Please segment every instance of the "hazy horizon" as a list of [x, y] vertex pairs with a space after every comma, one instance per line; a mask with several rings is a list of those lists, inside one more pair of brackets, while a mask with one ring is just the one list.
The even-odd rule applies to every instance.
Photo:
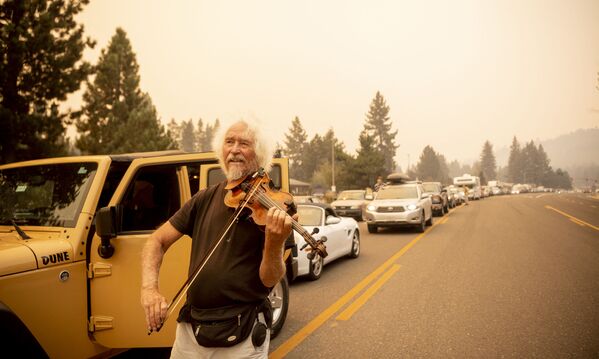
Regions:
[[[593, 128], [599, 126], [599, 1], [467, 1], [412, 3], [401, 1], [346, 2], [338, 1], [293, 3], [272, 1], [229, 3], [185, 0], [173, 2], [104, 0], [91, 2], [77, 18], [85, 27], [85, 34], [97, 41], [96, 49], [86, 52], [86, 59], [94, 64], [119, 26], [127, 32], [140, 67], [141, 90], [149, 93], [164, 124], [173, 118], [179, 122], [190, 119], [212, 122], [216, 119], [259, 118], [273, 138], [281, 144], [293, 118], [297, 115], [310, 138], [332, 128], [350, 153], [354, 153], [370, 103], [378, 90], [386, 98], [399, 147], [395, 158], [400, 166], [415, 165], [425, 145], [430, 145], [449, 160], [470, 161], [478, 158], [484, 142], [489, 139], [496, 150], [509, 145], [514, 135], [522, 142], [550, 139], [583, 128]], [[81, 105], [81, 92], [69, 98], [67, 105], [75, 109]]]

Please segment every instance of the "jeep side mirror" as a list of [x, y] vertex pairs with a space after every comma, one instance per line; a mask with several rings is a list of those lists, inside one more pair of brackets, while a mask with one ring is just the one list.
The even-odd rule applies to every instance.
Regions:
[[106, 259], [111, 257], [114, 253], [114, 248], [111, 243], [111, 239], [115, 238], [117, 234], [117, 211], [116, 207], [112, 206], [110, 207], [102, 207], [96, 214], [96, 233], [101, 239], [101, 243], [98, 249], [98, 253], [101, 257]]

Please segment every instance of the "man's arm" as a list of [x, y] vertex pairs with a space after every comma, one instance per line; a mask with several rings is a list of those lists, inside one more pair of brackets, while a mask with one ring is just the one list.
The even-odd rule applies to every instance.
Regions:
[[144, 309], [146, 317], [146, 321], [149, 329], [156, 330], [160, 327], [164, 318], [165, 318], [168, 305], [165, 298], [160, 294], [158, 282], [160, 268], [164, 254], [172, 244], [183, 235], [167, 221], [149, 237], [142, 251], [142, 268], [141, 291], [141, 303]]
[[[285, 212], [274, 207], [269, 209], [266, 220], [265, 237], [265, 242], [262, 260], [260, 267], [260, 278], [263, 284], [267, 287], [273, 287], [282, 277], [285, 273], [285, 265], [283, 261], [284, 245], [287, 238], [291, 232], [292, 224], [291, 217]], [[296, 219], [297, 215], [293, 217]]]

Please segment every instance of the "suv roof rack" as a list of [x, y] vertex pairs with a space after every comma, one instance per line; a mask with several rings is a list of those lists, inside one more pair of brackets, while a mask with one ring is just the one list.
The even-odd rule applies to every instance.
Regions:
[[402, 173], [392, 173], [387, 176], [387, 183], [392, 184], [400, 184], [409, 183], [410, 179], [406, 174]]

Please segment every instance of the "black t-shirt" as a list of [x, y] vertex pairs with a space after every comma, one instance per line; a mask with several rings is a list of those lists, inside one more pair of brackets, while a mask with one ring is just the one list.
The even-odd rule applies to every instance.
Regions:
[[[258, 301], [267, 297], [270, 289], [265, 287], [259, 277], [259, 271], [264, 245], [264, 232], [246, 215], [242, 215], [232, 226], [221, 243], [189, 289], [187, 296], [187, 303], [199, 308], [214, 308], [224, 306]], [[221, 183], [198, 192], [178, 211], [169, 219], [170, 223], [180, 232], [192, 237], [191, 258], [189, 272], [190, 276], [206, 256], [214, 243], [218, 241], [235, 210], [225, 205], [224, 200], [227, 190], [224, 189], [226, 182]]]

